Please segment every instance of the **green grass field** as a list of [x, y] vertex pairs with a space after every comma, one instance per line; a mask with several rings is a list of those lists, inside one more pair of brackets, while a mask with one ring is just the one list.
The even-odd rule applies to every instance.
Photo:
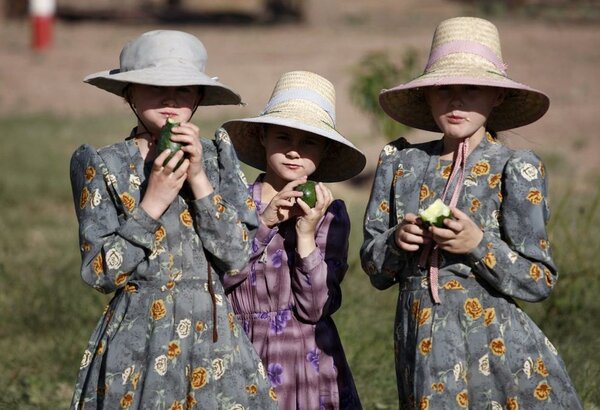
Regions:
[[[68, 169], [70, 155], [79, 144], [86, 142], [98, 146], [106, 145], [128, 132], [129, 118], [102, 117], [98, 118], [63, 119], [50, 116], [20, 117], [0, 118], [1, 139], [0, 160], [0, 364], [0, 409], [60, 409], [68, 407], [83, 348], [108, 298], [85, 286], [80, 278], [77, 228], [71, 196]], [[600, 353], [599, 299], [600, 289], [600, 240], [596, 232], [600, 220], [598, 180], [589, 181], [587, 193], [574, 193], [560, 187], [569, 185], [558, 179], [552, 187], [553, 215], [550, 230], [561, 275], [557, 288], [545, 303], [524, 306], [560, 351], [587, 409], [600, 409]], [[335, 316], [365, 409], [396, 409], [397, 405], [392, 346], [392, 328], [397, 290], [378, 291], [372, 288], [358, 261], [358, 250], [362, 239], [361, 222], [368, 193], [346, 201], [350, 210], [353, 223], [350, 270], [343, 284], [344, 296], [342, 308]], [[552, 163], [548, 172], [553, 175]]]

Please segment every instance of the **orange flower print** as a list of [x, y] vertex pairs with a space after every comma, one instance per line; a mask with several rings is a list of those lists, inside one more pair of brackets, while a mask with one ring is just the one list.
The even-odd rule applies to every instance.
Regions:
[[458, 405], [462, 408], [468, 408], [469, 401], [468, 398], [468, 394], [466, 390], [463, 390], [457, 394], [456, 397], [456, 401]]
[[535, 372], [542, 376], [543, 377], [548, 377], [549, 373], [542, 358], [538, 357], [535, 364]]
[[213, 203], [215, 206], [218, 214], [224, 213], [225, 207], [222, 202], [222, 196], [217, 194], [218, 195], [214, 195], [213, 199]]
[[499, 173], [495, 174], [491, 174], [488, 178], [488, 186], [491, 188], [496, 188], [500, 182], [501, 180], [501, 174]]
[[200, 332], [206, 329], [206, 327], [205, 323], [201, 321], [197, 321], [195, 325], [195, 330], [198, 332]]
[[115, 284], [116, 286], [120, 286], [124, 284], [126, 282], [128, 275], [127, 273], [121, 273], [117, 275], [115, 279]]
[[80, 209], [86, 208], [85, 207], [90, 197], [90, 193], [86, 186], [82, 190], [80, 198], [80, 204], [79, 202]]
[[500, 190], [497, 194], [498, 199], [501, 204], [503, 201], [503, 195], [501, 191]]
[[269, 390], [269, 395], [272, 400], [276, 401], [277, 399], [277, 395], [273, 387], [272, 386]]
[[154, 237], [155, 235], [155, 241], [157, 242], [161, 242], [164, 238], [166, 235], [166, 229], [161, 225], [155, 232]]
[[443, 167], [441, 171], [441, 175], [444, 179], [448, 179], [451, 174], [452, 169], [452, 165], [448, 165], [444, 167]]
[[251, 395], [255, 395], [256, 394], [258, 389], [257, 388], [256, 384], [250, 384], [245, 387], [246, 392]]
[[388, 201], [384, 200], [379, 204], [379, 208], [382, 212], [386, 213], [389, 213], [389, 208]]
[[138, 372], [133, 376], [132, 381], [132, 385], [134, 388], [135, 389], [137, 388], [137, 384], [138, 384], [141, 377], [141, 372]]
[[424, 338], [419, 344], [419, 350], [421, 354], [425, 356], [429, 354], [431, 350], [432, 346], [432, 343], [431, 338]]
[[421, 326], [426, 323], [428, 322], [431, 317], [431, 308], [423, 308], [419, 313], [418, 322], [419, 326]]
[[544, 273], [546, 285], [551, 288], [552, 287], [554, 286], [554, 282], [552, 274], [549, 269], [548, 269], [544, 267]]
[[531, 189], [527, 195], [527, 200], [531, 202], [531, 203], [535, 205], [539, 205], [542, 201], [543, 200], [543, 196], [541, 192], [540, 191], [535, 189]]
[[186, 398], [186, 409], [192, 409], [197, 403], [197, 401], [193, 395], [189, 394], [188, 394]]
[[122, 202], [126, 209], [130, 212], [132, 212], [135, 206], [135, 198], [132, 197], [129, 193], [125, 192], [124, 193], [120, 195]]
[[479, 208], [481, 204], [481, 202], [476, 198], [474, 198], [471, 202], [470, 211], [471, 213], [475, 213]]
[[167, 353], [167, 357], [172, 360], [181, 354], [181, 350], [178, 342], [176, 341], [172, 341], [168, 343]]
[[519, 408], [519, 406], [518, 401], [516, 397], [509, 397], [506, 402], [506, 404], [507, 410], [518, 410]]
[[475, 176], [481, 176], [486, 175], [489, 173], [490, 169], [490, 165], [488, 161], [484, 160], [477, 162], [471, 169], [471, 174]]
[[191, 380], [191, 385], [193, 389], [197, 389], [201, 388], [205, 386], [207, 382], [207, 374], [208, 374], [206, 369], [202, 367], [198, 367], [193, 370]]
[[496, 264], [496, 258], [494, 253], [490, 252], [488, 252], [485, 256], [483, 260], [484, 263], [488, 268], [493, 269]]
[[539, 241], [539, 245], [542, 250], [547, 250], [549, 246], [549, 241], [544, 239], [542, 239]]
[[464, 288], [460, 282], [455, 279], [450, 279], [450, 280], [443, 284], [441, 287], [446, 290], [464, 290]]
[[483, 315], [483, 309], [481, 304], [478, 298], [467, 298], [464, 304], [464, 310], [467, 315], [472, 319], [470, 320], [476, 320]]
[[98, 345], [96, 349], [96, 354], [98, 355], [102, 355], [104, 353], [105, 347], [105, 342], [102, 340], [101, 340]]
[[125, 409], [130, 408], [130, 407], [133, 403], [134, 394], [131, 392], [127, 392], [120, 400], [120, 404], [121, 408]]
[[486, 308], [488, 309], [484, 309], [484, 325], [487, 326], [491, 325], [494, 321], [495, 317], [496, 317], [495, 308]]
[[183, 410], [183, 408], [182, 404], [178, 401], [174, 401], [169, 408], [169, 410]]
[[551, 388], [549, 384], [545, 381], [541, 381], [536, 387], [533, 393], [535, 398], [541, 401], [542, 400], [547, 400], [549, 397], [552, 389]]
[[534, 279], [536, 282], [541, 278], [542, 274], [542, 273], [538, 265], [536, 264], [531, 264], [530, 266], [529, 273], [530, 277]]
[[423, 184], [420, 189], [419, 199], [421, 203], [424, 199], [425, 199], [429, 197], [431, 194], [431, 192], [429, 188], [426, 184]]
[[245, 203], [247, 207], [249, 210], [253, 210], [256, 208], [256, 204], [255, 203], [251, 197], [247, 197], [245, 201]]
[[96, 173], [95, 167], [89, 166], [85, 169], [84, 173], [86, 181], [89, 182], [95, 177]]
[[544, 164], [540, 163], [539, 168], [540, 173], [542, 177], [545, 177], [546, 172]]
[[488, 132], [486, 132], [485, 136], [488, 142], [493, 143], [491, 144], [496, 144], [497, 142], [495, 138]]
[[99, 254], [93, 259], [92, 264], [92, 266], [93, 270], [97, 276], [101, 276], [99, 275], [103, 273], [104, 270], [103, 267], [103, 258], [101, 254]]
[[151, 308], [151, 315], [154, 320], [159, 320], [163, 318], [166, 314], [166, 307], [164, 302], [162, 299], [158, 299], [153, 302]]
[[231, 312], [229, 313], [228, 314], [228, 322], [229, 328], [232, 332], [234, 330], [235, 326], [235, 317], [233, 313]]
[[491, 351], [497, 356], [501, 356], [505, 353], [506, 349], [505, 345], [502, 339], [500, 338], [495, 338], [490, 342], [489, 346]]
[[414, 318], [416, 319], [418, 315], [420, 304], [419, 300], [415, 300], [412, 302], [411, 311], [411, 312]]
[[242, 228], [242, 238], [243, 242], [247, 242], [249, 238], [248, 233], [248, 231], [246, 229]]
[[87, 242], [83, 242], [81, 246], [81, 250], [84, 252], [89, 252], [91, 249], [91, 245]]
[[443, 393], [445, 389], [445, 384], [442, 382], [438, 382], [440, 383], [433, 383], [431, 386], [432, 391], [436, 392], [437, 393]]
[[419, 401], [419, 410], [428, 410], [429, 408], [429, 398], [427, 397], [421, 397], [421, 398]]
[[395, 184], [398, 178], [399, 178], [403, 177], [405, 173], [403, 168], [402, 165], [399, 165], [394, 174], [393, 180], [393, 184]]
[[192, 227], [193, 224], [193, 220], [189, 210], [185, 209], [180, 215], [180, 220], [182, 223], [184, 225], [188, 227]]

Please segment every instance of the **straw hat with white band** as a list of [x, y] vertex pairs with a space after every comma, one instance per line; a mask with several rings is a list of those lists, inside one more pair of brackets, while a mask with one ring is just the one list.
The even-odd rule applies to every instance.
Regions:
[[232, 120], [223, 124], [235, 146], [239, 159], [249, 165], [261, 170], [266, 170], [266, 152], [259, 139], [266, 124], [278, 125], [303, 130], [328, 139], [329, 144], [324, 157], [310, 178], [322, 182], [333, 182], [346, 180], [360, 173], [366, 164], [366, 159], [363, 153], [337, 131], [335, 121], [335, 91], [332, 83], [315, 73], [304, 71], [294, 71], [283, 74], [277, 83], [267, 105], [257, 117]]
[[92, 74], [84, 78], [85, 82], [122, 97], [126, 87], [129, 83], [159, 86], [204, 86], [203, 98], [198, 105], [204, 106], [217, 105], [236, 105], [241, 103], [241, 97], [234, 91], [218, 81], [216, 77], [210, 77], [205, 72], [207, 60], [207, 52], [201, 41], [193, 35], [184, 32], [172, 30], [154, 30], [143, 34], [125, 45], [120, 54], [120, 67]]
[[379, 102], [384, 111], [392, 118], [408, 126], [429, 131], [439, 131], [423, 95], [423, 88], [442, 85], [472, 85], [500, 87], [506, 89], [506, 96], [502, 104], [494, 108], [487, 122], [488, 128], [494, 131], [500, 131], [527, 125], [542, 117], [549, 108], [549, 98], [542, 92], [507, 78], [506, 65], [502, 58], [498, 30], [492, 23], [484, 19], [469, 17], [458, 17], [445, 20], [439, 24], [434, 34], [429, 57], [424, 73], [412, 81], [381, 92]]

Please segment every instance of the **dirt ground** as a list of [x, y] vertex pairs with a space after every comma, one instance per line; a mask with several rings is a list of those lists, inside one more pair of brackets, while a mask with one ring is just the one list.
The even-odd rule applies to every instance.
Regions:
[[[433, 30], [441, 19], [470, 13], [460, 3], [438, 0], [309, 0], [306, 4], [307, 21], [303, 24], [165, 24], [57, 21], [54, 25], [54, 40], [52, 48], [38, 53], [30, 49], [31, 29], [29, 20], [0, 20], [0, 115], [5, 116], [48, 112], [66, 116], [79, 116], [102, 113], [122, 113], [127, 108], [113, 96], [81, 82], [82, 78], [89, 73], [118, 67], [118, 55], [123, 44], [144, 31], [156, 28], [172, 28], [185, 30], [197, 35], [204, 42], [209, 54], [207, 72], [238, 91], [247, 103], [246, 107], [217, 107], [201, 110], [198, 120], [212, 116], [235, 118], [258, 113], [268, 99], [275, 82], [284, 71], [299, 69], [315, 71], [330, 79], [336, 85], [338, 129], [364, 150], [368, 158], [367, 171], [374, 168], [378, 154], [385, 140], [372, 130], [367, 117], [351, 104], [348, 92], [353, 68], [369, 51], [385, 51], [399, 63], [406, 49], [412, 46], [419, 51], [420, 65], [426, 61]], [[507, 17], [492, 20], [499, 27], [504, 55], [510, 77], [544, 91], [551, 97], [551, 109], [541, 121], [510, 133], [509, 140], [514, 146], [525, 146], [560, 159], [566, 164], [565, 170], [573, 180], [600, 175], [599, 101], [600, 25], [591, 23], [534, 21]], [[435, 134], [415, 131], [408, 136], [413, 140], [438, 138]], [[135, 3], [121, 0], [123, 6]]]

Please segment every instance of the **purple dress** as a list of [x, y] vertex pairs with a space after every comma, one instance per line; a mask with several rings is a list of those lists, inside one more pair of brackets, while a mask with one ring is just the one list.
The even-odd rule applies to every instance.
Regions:
[[[242, 273], [224, 277], [225, 288], [237, 316], [267, 368], [267, 373], [276, 392], [280, 409], [360, 409], [361, 405], [337, 330], [331, 316], [341, 306], [341, 291], [340, 284], [347, 270], [347, 257], [350, 222], [343, 200], [334, 200], [317, 227], [316, 242], [317, 248], [305, 258], [301, 258], [296, 251], [295, 220], [289, 220], [271, 229], [261, 224], [254, 239], [250, 261]], [[260, 178], [249, 188], [260, 212], [261, 185]]]

